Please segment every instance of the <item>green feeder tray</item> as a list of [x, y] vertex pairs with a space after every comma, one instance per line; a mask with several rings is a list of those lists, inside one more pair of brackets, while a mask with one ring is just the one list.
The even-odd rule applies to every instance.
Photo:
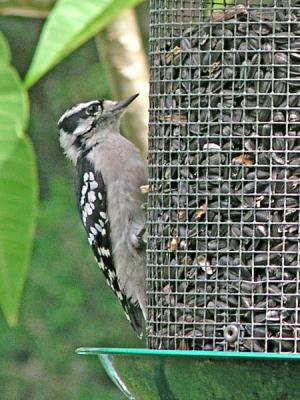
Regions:
[[104, 368], [111, 379], [128, 399], [135, 400], [300, 400], [300, 354], [256, 353], [197, 351], [155, 350], [139, 349], [87, 348], [80, 348], [75, 351], [82, 355], [94, 355], [98, 356]]

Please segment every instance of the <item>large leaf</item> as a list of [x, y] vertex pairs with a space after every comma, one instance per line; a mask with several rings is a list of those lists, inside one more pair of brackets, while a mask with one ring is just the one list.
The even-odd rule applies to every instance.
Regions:
[[9, 63], [11, 58], [9, 46], [5, 37], [1, 31], [0, 33], [0, 64], [7, 64]]
[[38, 189], [35, 156], [29, 139], [23, 133], [28, 121], [29, 109], [27, 94], [15, 70], [8, 64], [10, 59], [5, 39], [1, 40], [0, 35], [0, 162], [0, 305], [8, 323], [12, 326], [16, 324], [22, 291], [26, 277], [27, 267], [32, 245], [34, 227], [36, 222]]
[[[37, 180], [35, 158], [32, 147], [28, 138], [23, 135], [19, 135], [11, 130], [3, 130], [3, 125], [0, 124], [1, 128], [0, 135], [0, 304], [8, 323], [12, 326], [16, 325], [21, 296], [26, 276], [28, 262], [30, 257], [37, 210]], [[3, 117], [0, 114], [0, 122]]]
[[26, 128], [28, 122], [29, 110], [27, 94], [23, 87], [21, 82], [17, 74], [13, 68], [9, 66], [0, 64], [0, 113], [4, 113], [11, 117], [16, 123], [24, 129]]
[[30, 67], [25, 80], [26, 87], [30, 87], [54, 66], [78, 47], [102, 29], [118, 15], [124, 9], [138, 4], [144, 0], [87, 0], [83, 1], [73, 0], [58, 0], [45, 24]]

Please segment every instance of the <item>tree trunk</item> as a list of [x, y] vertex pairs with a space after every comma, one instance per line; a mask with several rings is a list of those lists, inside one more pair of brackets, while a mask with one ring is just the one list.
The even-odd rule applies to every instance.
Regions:
[[101, 53], [101, 60], [105, 67], [114, 99], [122, 99], [139, 92], [140, 96], [132, 103], [124, 118], [125, 136], [130, 140], [141, 150], [146, 158], [147, 152], [148, 110], [149, 72], [148, 65], [143, 46], [139, 30], [135, 13], [133, 9], [129, 9], [125, 11], [96, 37], [96, 41]]

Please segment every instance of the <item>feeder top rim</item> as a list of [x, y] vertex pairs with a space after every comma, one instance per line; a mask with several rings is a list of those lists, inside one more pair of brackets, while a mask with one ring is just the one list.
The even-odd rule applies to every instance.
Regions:
[[178, 350], [160, 350], [137, 348], [97, 348], [81, 347], [76, 349], [76, 353], [80, 355], [114, 355], [137, 356], [165, 356], [188, 357], [213, 358], [252, 359], [260, 359], [283, 360], [300, 360], [300, 353], [271, 353], [249, 352], [232, 352], [210, 351], [200, 351]]

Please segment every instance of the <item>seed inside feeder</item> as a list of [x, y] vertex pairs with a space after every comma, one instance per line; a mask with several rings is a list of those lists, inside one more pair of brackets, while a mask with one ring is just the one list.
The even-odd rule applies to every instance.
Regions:
[[[148, 258], [148, 277], [149, 347], [168, 349], [185, 348], [198, 350], [298, 352], [299, 315], [300, 211], [299, 206], [300, 154], [300, 1], [294, 1], [293, 6], [263, 8], [237, 5], [205, 22], [197, 9], [188, 10], [189, 20], [185, 19], [186, 8], [178, 10], [178, 1], [169, 1], [170, 8], [161, 7], [152, 14], [151, 51], [151, 93], [149, 155], [150, 185], [158, 189], [149, 193], [148, 222], [149, 239]], [[172, 302], [162, 296], [166, 287], [172, 291]], [[237, 339], [231, 340], [235, 327], [238, 331]]]

